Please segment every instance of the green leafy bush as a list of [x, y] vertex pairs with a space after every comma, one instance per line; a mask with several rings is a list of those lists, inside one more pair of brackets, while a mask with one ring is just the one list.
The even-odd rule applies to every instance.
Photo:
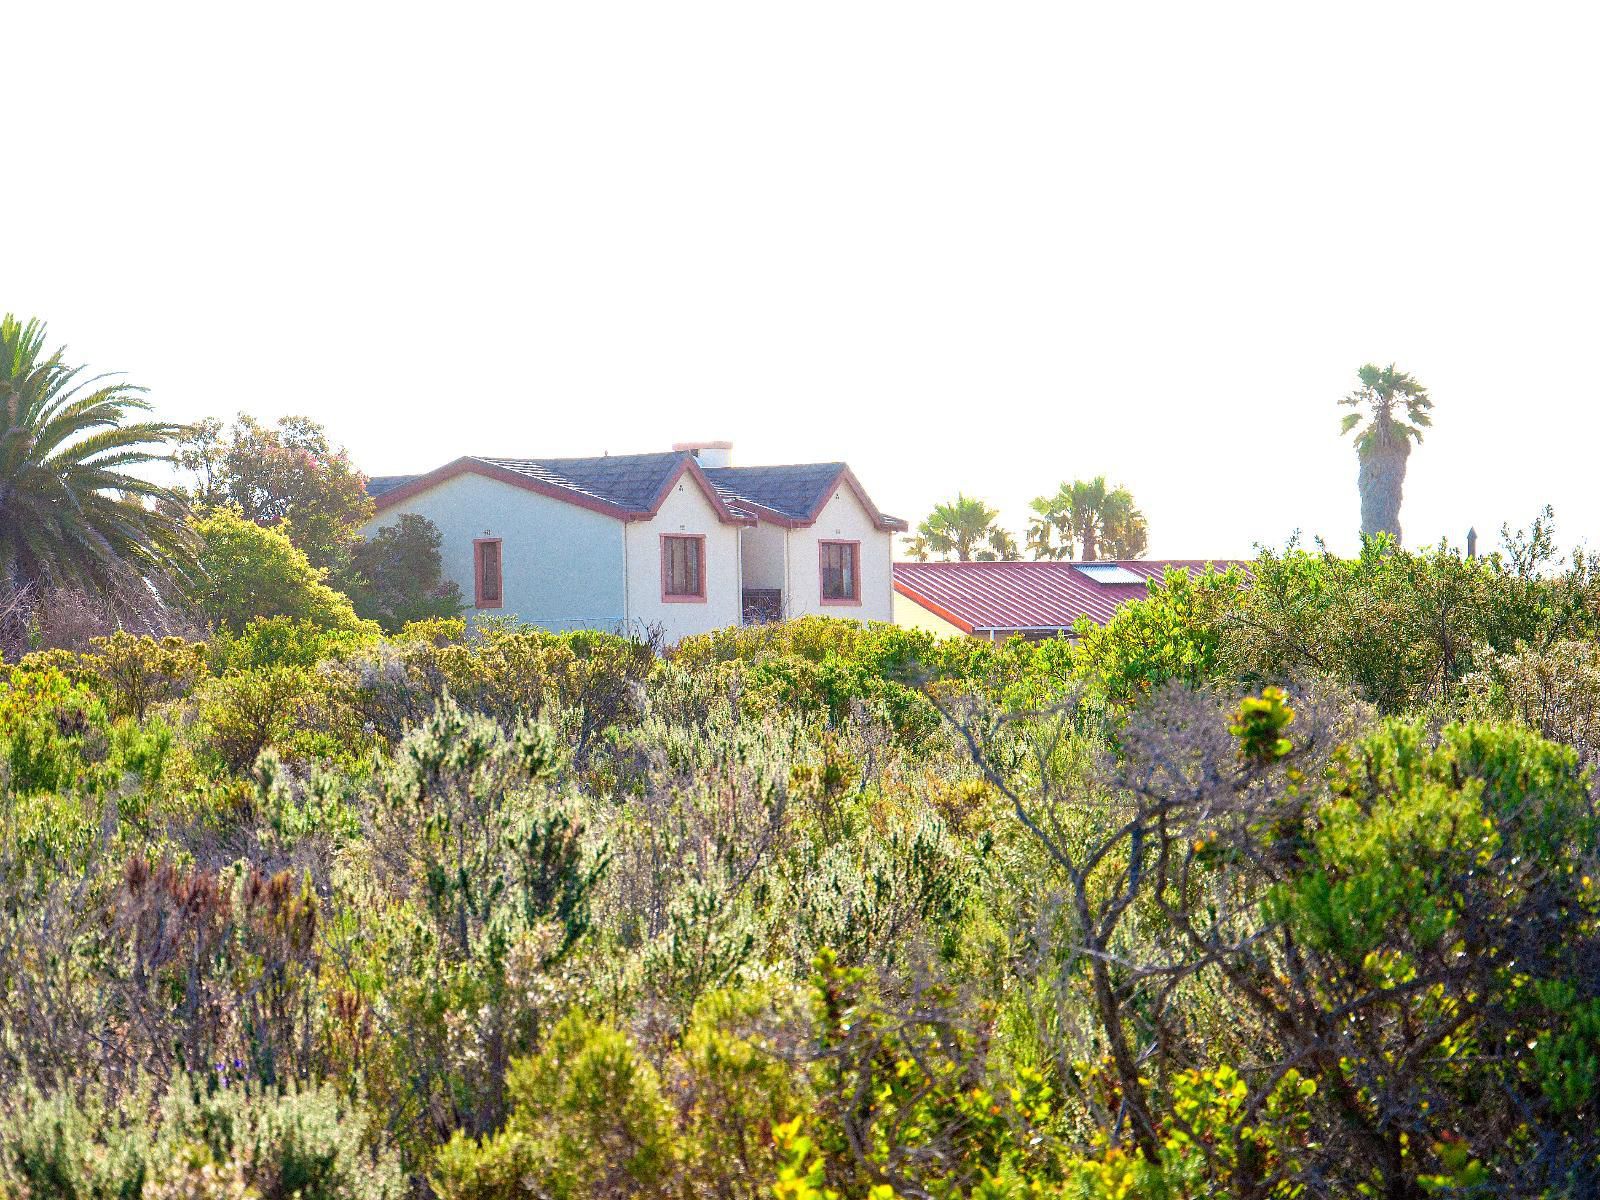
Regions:
[[476, 1144], [458, 1134], [440, 1152], [429, 1181], [445, 1200], [511, 1200], [530, 1191], [564, 1200], [595, 1196], [671, 1196], [677, 1164], [673, 1117], [655, 1071], [626, 1036], [573, 1013], [552, 1029], [546, 1049], [537, 1056], [514, 1064], [509, 1083], [512, 1110], [505, 1130]]
[[217, 508], [191, 521], [200, 542], [198, 582], [192, 600], [202, 613], [221, 628], [240, 630], [255, 618], [278, 617], [309, 621], [323, 628], [376, 633], [376, 626], [358, 618], [347, 597], [327, 585], [323, 571], [313, 566], [282, 532], [255, 524], [231, 508]]

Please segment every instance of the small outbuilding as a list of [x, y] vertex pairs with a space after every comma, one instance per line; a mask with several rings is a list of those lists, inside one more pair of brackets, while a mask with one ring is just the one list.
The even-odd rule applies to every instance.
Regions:
[[1180, 569], [1196, 577], [1210, 567], [1218, 571], [1245, 564], [1236, 560], [1143, 560], [1109, 561], [901, 562], [893, 564], [895, 623], [948, 636], [970, 636], [994, 641], [1016, 636], [1034, 639], [1070, 635], [1080, 618], [1105, 624], [1121, 606], [1147, 596], [1151, 580], [1160, 581], [1169, 569]]

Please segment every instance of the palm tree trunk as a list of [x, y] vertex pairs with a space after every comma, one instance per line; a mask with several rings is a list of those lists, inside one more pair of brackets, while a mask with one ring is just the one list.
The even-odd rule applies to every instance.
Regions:
[[36, 588], [22, 575], [14, 560], [5, 572], [4, 582], [0, 584], [0, 662], [19, 660], [28, 650], [28, 633], [36, 599]]
[[1096, 561], [1098, 552], [1096, 532], [1093, 522], [1088, 522], [1084, 527], [1082, 533], [1082, 561], [1089, 562]]
[[1373, 445], [1361, 454], [1358, 481], [1361, 503], [1361, 531], [1364, 536], [1372, 536], [1380, 532], [1389, 534], [1398, 547], [1401, 540], [1399, 515], [1403, 494], [1403, 487], [1410, 447], [1409, 442], [1402, 440]]

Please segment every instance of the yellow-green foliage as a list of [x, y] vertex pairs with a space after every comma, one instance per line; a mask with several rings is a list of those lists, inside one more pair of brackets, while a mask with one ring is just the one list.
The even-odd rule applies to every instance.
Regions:
[[[184, 697], [207, 671], [207, 645], [177, 637], [136, 636], [123, 630], [109, 636], [90, 639], [91, 651], [58, 659], [72, 676], [90, 687], [103, 698], [111, 717], [127, 716], [142, 721], [153, 705]], [[23, 664], [46, 660], [46, 655], [34, 655]], [[62, 651], [47, 653], [60, 656]]]
[[284, 666], [308, 669], [345, 657], [376, 641], [375, 630], [366, 627], [326, 626], [309, 619], [277, 616], [253, 618], [239, 631], [221, 630], [212, 640], [209, 657], [216, 674]]
[[1330, 784], [1334, 799], [1320, 811], [1309, 841], [1308, 869], [1272, 893], [1273, 912], [1294, 924], [1302, 939], [1359, 963], [1401, 934], [1401, 945], [1430, 951], [1454, 930], [1477, 888], [1506, 896], [1517, 879], [1494, 871], [1495, 862], [1562, 864], [1575, 847], [1593, 842], [1595, 823], [1574, 753], [1521, 730], [1474, 725], [1449, 727], [1435, 746], [1419, 725], [1395, 722], [1375, 736], [1339, 752]]
[[1084, 619], [1075, 631], [1079, 643], [1078, 668], [1081, 675], [1109, 704], [1131, 706], [1170, 680], [1197, 687], [1214, 681], [1220, 675], [1225, 620], [1244, 594], [1246, 579], [1237, 569], [1219, 573], [1209, 569], [1197, 579], [1182, 569], [1169, 569], [1159, 583], [1153, 582], [1146, 600], [1122, 607], [1104, 627]]
[[512, 1109], [504, 1130], [477, 1143], [458, 1133], [440, 1152], [429, 1180], [444, 1200], [514, 1200], [531, 1192], [561, 1200], [600, 1195], [670, 1196], [677, 1163], [672, 1114], [655, 1071], [625, 1035], [572, 1013], [552, 1030], [544, 1052], [514, 1065], [508, 1082]]
[[[305, 611], [249, 613], [202, 644], [116, 634], [80, 652], [46, 651], [0, 673], [0, 1197], [388, 1197], [401, 1191], [467, 1200], [671, 1196], [673, 1200], [1304, 1197], [1447, 1194], [1586, 1196], [1600, 1183], [1600, 840], [1585, 774], [1600, 701], [1578, 579], [1563, 592], [1486, 567], [1388, 566], [1378, 595], [1344, 572], [1296, 556], [1254, 594], [1239, 576], [1172, 577], [1084, 641], [986, 643], [818, 618], [691, 638], [667, 652], [611, 635], [429, 619], [390, 635]], [[1524, 629], [1566, 628], [1565, 639], [1471, 653], [1449, 668], [1432, 650], [1381, 663], [1350, 613], [1415, 612], [1464, 580]], [[1296, 640], [1332, 664], [1310, 687], [1283, 668]], [[1426, 696], [1429, 712], [1382, 723], [1348, 691], [1402, 705]]]
[[220, 627], [239, 630], [258, 617], [283, 617], [307, 621], [324, 628], [377, 634], [376, 624], [360, 620], [346, 597], [326, 584], [323, 571], [313, 566], [282, 532], [256, 524], [224, 506], [193, 519], [192, 526], [200, 541], [199, 560], [200, 573], [192, 599], [200, 610]]
[[104, 743], [106, 717], [103, 703], [83, 684], [76, 683], [54, 666], [39, 669], [32, 665], [10, 669], [0, 681], [0, 748], [5, 789], [17, 794], [68, 790], [81, 781], [88, 765], [85, 756], [85, 743]]
[[1306, 1193], [1296, 1178], [1303, 1166], [1300, 1157], [1310, 1137], [1309, 1105], [1317, 1091], [1315, 1082], [1290, 1069], [1254, 1115], [1245, 1111], [1249, 1090], [1232, 1066], [1179, 1072], [1171, 1081], [1172, 1111], [1160, 1134], [1156, 1154], [1102, 1143], [1095, 1152], [1065, 1161], [1048, 1174], [1031, 1173], [1009, 1155], [968, 1193], [970, 1200], [1204, 1200], [1223, 1195], [1253, 1196], [1273, 1200], [1292, 1200]]
[[725, 1179], [730, 1194], [753, 1197], [761, 1195], [779, 1165], [770, 1134], [779, 1123], [812, 1107], [809, 1082], [799, 1060], [803, 1047], [795, 1032], [806, 1028], [806, 997], [803, 988], [771, 977], [758, 983], [710, 992], [697, 1002], [682, 1044], [681, 1057], [674, 1074], [683, 1107], [685, 1169], [694, 1177]]
[[314, 669], [292, 666], [273, 666], [227, 674], [206, 682], [197, 695], [198, 719], [204, 727], [204, 743], [215, 753], [226, 770], [237, 774], [250, 768], [268, 746], [286, 747], [292, 736], [304, 726], [320, 690]]
[[819, 617], [806, 617], [778, 624], [730, 628], [684, 639], [672, 651], [672, 661], [693, 670], [706, 670], [717, 664], [738, 663], [749, 706], [755, 712], [776, 708], [799, 711], [826, 725], [842, 724], [857, 704], [884, 714], [901, 742], [914, 746], [930, 738], [941, 723], [934, 703], [976, 692], [1015, 707], [1041, 707], [1066, 700], [1073, 695], [1072, 648], [1066, 641], [1031, 643], [1016, 638], [999, 646], [974, 639], [940, 639], [924, 631], [882, 624], [865, 625]]

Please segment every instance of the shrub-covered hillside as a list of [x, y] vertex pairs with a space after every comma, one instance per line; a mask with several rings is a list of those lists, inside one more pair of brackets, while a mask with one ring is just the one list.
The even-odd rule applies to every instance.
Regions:
[[0, 1197], [679, 1197], [1248, 1197], [1595, 1196], [1600, 1183], [1600, 845], [1589, 765], [1600, 751], [1600, 588], [1584, 563], [1554, 572], [1532, 552], [1485, 560], [1374, 549], [1354, 563], [1291, 549], [1232, 576], [1178, 577], [1079, 642], [992, 645], [815, 619], [694, 638], [666, 652], [612, 637], [430, 619], [381, 637], [369, 623], [260, 618], [203, 642], [116, 634], [77, 650], [41, 650], [3, 668], [0, 698]]

